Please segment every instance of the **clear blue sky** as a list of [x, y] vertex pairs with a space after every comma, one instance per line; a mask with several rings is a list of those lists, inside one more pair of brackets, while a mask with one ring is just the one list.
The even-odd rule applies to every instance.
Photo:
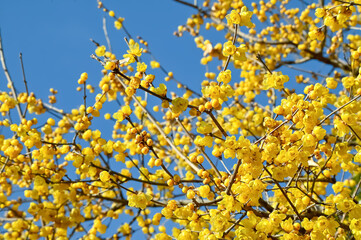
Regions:
[[[58, 106], [68, 109], [76, 103], [80, 105], [82, 101], [81, 94], [76, 92], [77, 80], [82, 72], [89, 72], [89, 83], [96, 85], [101, 76], [99, 63], [89, 57], [95, 50], [94, 44], [88, 39], [92, 38], [101, 44], [106, 45], [102, 27], [103, 16], [108, 16], [98, 9], [96, 0], [72, 0], [62, 1], [48, 0], [36, 1], [20, 0], [6, 1], [2, 0], [0, 10], [0, 27], [8, 68], [18, 90], [24, 90], [19, 58], [19, 53], [22, 52], [29, 89], [46, 100], [51, 87], [58, 90]], [[204, 68], [199, 63], [202, 52], [196, 48], [193, 40], [187, 33], [181, 39], [172, 35], [179, 25], [184, 24], [194, 10], [170, 0], [148, 0], [126, 1], [107, 0], [103, 2], [107, 8], [114, 10], [117, 16], [125, 18], [124, 23], [128, 30], [134, 37], [140, 36], [149, 42], [150, 49], [166, 69], [174, 72], [176, 78], [186, 83], [199, 83], [204, 77]], [[108, 31], [113, 50], [119, 58], [127, 50], [123, 39], [125, 36], [123, 30], [116, 30], [113, 26], [113, 19], [107, 17]], [[2, 90], [6, 81], [3, 73], [0, 73], [0, 86]]]

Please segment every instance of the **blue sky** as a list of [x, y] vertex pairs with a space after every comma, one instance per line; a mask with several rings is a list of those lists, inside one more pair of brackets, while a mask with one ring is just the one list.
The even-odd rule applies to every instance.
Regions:
[[[82, 72], [89, 72], [89, 83], [95, 85], [100, 79], [101, 66], [89, 57], [95, 50], [94, 44], [88, 39], [92, 38], [101, 44], [106, 45], [102, 27], [103, 16], [108, 16], [97, 8], [96, 0], [39, 1], [15, 0], [13, 1], [1, 1], [0, 16], [0, 26], [4, 49], [8, 67], [17, 89], [24, 90], [19, 58], [19, 53], [22, 51], [26, 75], [30, 90], [35, 92], [38, 96], [46, 99], [51, 87], [58, 90], [58, 106], [64, 106], [67, 110], [70, 102], [72, 106], [77, 102], [81, 103], [82, 99], [80, 94], [76, 92], [77, 80]], [[186, 34], [181, 39], [172, 35], [178, 26], [185, 23], [188, 16], [195, 12], [191, 8], [181, 5], [170, 0], [154, 1], [145, 0], [129, 1], [121, 1], [109, 0], [104, 2], [106, 7], [115, 11], [116, 16], [126, 18], [124, 23], [128, 30], [134, 37], [140, 36], [149, 42], [150, 48], [154, 55], [167, 70], [174, 72], [176, 78], [186, 83], [199, 82], [204, 78], [204, 67], [199, 71], [200, 64], [201, 50], [196, 49], [193, 39]], [[113, 50], [119, 58], [127, 49], [123, 39], [125, 35], [122, 30], [116, 30], [113, 26], [113, 19], [107, 17], [107, 27]], [[0, 74], [0, 85], [2, 90], [5, 80], [4, 74]]]

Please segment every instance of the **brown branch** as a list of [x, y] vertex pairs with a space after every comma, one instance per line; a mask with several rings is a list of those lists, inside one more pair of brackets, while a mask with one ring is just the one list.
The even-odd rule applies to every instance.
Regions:
[[168, 184], [167, 183], [163, 183], [151, 181], [143, 180], [127, 176], [122, 174], [106, 168], [100, 166], [94, 165], [96, 164], [91, 163], [91, 166], [99, 169], [104, 171], [108, 171], [111, 174], [113, 174], [127, 179], [127, 181], [134, 181], [143, 183], [152, 185], [163, 186], [168, 186]]
[[270, 132], [267, 134], [266, 134], [261, 138], [254, 142], [254, 144], [258, 144], [260, 141], [264, 140], [267, 136], [272, 134], [276, 131], [281, 127], [290, 121], [291, 120], [286, 120], [284, 121], [274, 129]]
[[361, 4], [357, 3], [353, 2], [355, 1], [352, 1], [348, 2], [350, 1], [336, 0], [337, 2], [346, 3], [344, 4], [349, 4], [350, 6], [354, 5], [361, 6]]
[[225, 137], [229, 136], [228, 135], [218, 121], [213, 114], [211, 110], [205, 112], [211, 117], [213, 121], [216, 125], [223, 135]]
[[[196, 145], [197, 149], [203, 154], [208, 162], [211, 166], [212, 168], [216, 173], [219, 178], [221, 178], [222, 177], [219, 171], [212, 161], [202, 148]], [[191, 135], [181, 122], [177, 116], [176, 120], [181, 127], [182, 127], [183, 131], [185, 131], [186, 135], [190, 138], [193, 143], [194, 143], [194, 137], [191, 136]]]
[[239, 167], [242, 161], [241, 159], [238, 159], [237, 164], [232, 176], [226, 191], [226, 193], [228, 196], [231, 190], [231, 188], [235, 180]]
[[[233, 38], [232, 43], [234, 46], [237, 36], [238, 24], [234, 24], [235, 30], [234, 29], [234, 34]], [[229, 63], [232, 56], [233, 55], [229, 55], [226, 61], [225, 65], [223, 69], [223, 71], [226, 71]]]
[[357, 193], [361, 185], [361, 176], [355, 188], [353, 194], [352, 192], [352, 197], [354, 200], [357, 195]]
[[[28, 97], [29, 95], [28, 85], [27, 83], [24, 67], [22, 55], [22, 53], [19, 54], [19, 55], [21, 66], [23, 77], [23, 79], [27, 95]], [[28, 104], [29, 103], [27, 103], [23, 113], [23, 118], [25, 118], [27, 110]]]
[[197, 6], [195, 5], [182, 0], [174, 0], [174, 1], [182, 4], [188, 6], [197, 10], [203, 14], [207, 16], [209, 16], [209, 14]]
[[6, 160], [3, 166], [0, 171], [0, 174], [4, 172], [2, 171], [4, 171], [6, 166], [8, 163], [10, 159], [9, 157], [6, 157]]
[[262, 64], [267, 71], [271, 74], [272, 74], [272, 72], [268, 67], [267, 65], [263, 60], [260, 54], [258, 53], [256, 56], [257, 58]]
[[[279, 183], [278, 181], [274, 180], [274, 182], [278, 187], [279, 189], [282, 193], [290, 205], [293, 210], [296, 214], [299, 220], [302, 221], [302, 218], [299, 213], [297, 209], [289, 198], [287, 194]], [[264, 166], [265, 171], [269, 174], [269, 176], [273, 179], [272, 175], [269, 170], [268, 170], [266, 166]]]
[[3, 48], [2, 44], [2, 40], [1, 33], [0, 34], [0, 59], [7, 81], [13, 95], [13, 99], [14, 98], [16, 102], [16, 106], [20, 120], [23, 119], [23, 115], [21, 109], [20, 104], [17, 100], [17, 95], [13, 82], [11, 78], [8, 70], [6, 64]]
[[318, 126], [322, 124], [324, 122], [331, 116], [336, 113], [340, 110], [345, 107], [351, 103], [355, 101], [359, 98], [361, 97], [361, 95], [358, 95], [352, 99], [348, 102], [338, 108], [329, 114], [323, 119], [322, 119], [318, 125]]
[[233, 223], [235, 224], [233, 224], [223, 233], [223, 237], [225, 237], [235, 226], [239, 224], [242, 219], [246, 216], [247, 212], [246, 212], [244, 213], [243, 213], [241, 217], [239, 219], [238, 218], [236, 222]]
[[[180, 152], [174, 144], [167, 136], [164, 132], [162, 128], [160, 127], [155, 119], [149, 111], [144, 107], [143, 106], [136, 97], [137, 96], [133, 95], [132, 98], [138, 105], [146, 115], [148, 118], [154, 125], [161, 134], [162, 136], [172, 148], [183, 160], [187, 162], [188, 166], [189, 164], [195, 172], [198, 172], [200, 169], [195, 165], [181, 152]], [[104, 66], [104, 62], [102, 61], [93, 54], [90, 57], [98, 61]], [[126, 87], [125, 83], [119, 78], [117, 74], [116, 73], [115, 78], [123, 85], [121, 86]], [[130, 78], [123, 74], [119, 71], [117, 71], [117, 73], [119, 72], [121, 76], [125, 79], [130, 80], [128, 79]]]

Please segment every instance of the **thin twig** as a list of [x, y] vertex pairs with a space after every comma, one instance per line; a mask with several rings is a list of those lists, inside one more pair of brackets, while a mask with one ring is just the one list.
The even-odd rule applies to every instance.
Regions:
[[23, 119], [23, 115], [21, 109], [20, 104], [17, 100], [17, 94], [12, 80], [10, 76], [9, 72], [7, 68], [3, 50], [1, 33], [0, 31], [0, 59], [6, 78], [8, 82], [8, 86], [9, 86], [13, 95], [13, 97], [17, 103], [16, 102], [16, 106], [18, 113], [20, 119]]
[[223, 135], [225, 137], [229, 136], [228, 135], [218, 121], [213, 114], [212, 111], [206, 111], [206, 112], [212, 119], [212, 120], [216, 125]]
[[243, 213], [241, 217], [239, 219], [238, 218], [236, 222], [233, 223], [235, 224], [233, 224], [223, 233], [223, 237], [225, 237], [235, 226], [239, 224], [242, 219], [246, 216], [247, 212], [246, 212], [244, 213]]
[[103, 30], [107, 43], [109, 51], [112, 52], [111, 44], [110, 41], [107, 30], [106, 23], [106, 19], [107, 18], [103, 17]]
[[[197, 149], [203, 154], [208, 162], [211, 166], [212, 168], [216, 173], [219, 178], [222, 178], [222, 176], [217, 168], [214, 164], [209, 157], [202, 148], [196, 145]], [[194, 144], [194, 137], [192, 137], [188, 131], [184, 126], [180, 120], [178, 119], [180, 118], [176, 118], [177, 121], [180, 125], [187, 135], [192, 141]]]
[[262, 64], [267, 71], [271, 74], [272, 74], [272, 71], [271, 71], [263, 60], [260, 54], [258, 53], [256, 56], [257, 58]]
[[231, 189], [232, 186], [234, 182], [238, 172], [238, 170], [242, 161], [241, 159], [238, 159], [237, 164], [232, 176], [226, 191], [227, 196], [230, 193]]
[[3, 173], [5, 169], [5, 168], [8, 163], [10, 159], [11, 158], [7, 157], [5, 162], [2, 168], [1, 167], [0, 173]]
[[[238, 24], [234, 24], [234, 29], [235, 27], [233, 39], [232, 41], [233, 46], [234, 45], [237, 37]], [[233, 55], [229, 55], [226, 61], [225, 66], [224, 65], [223, 71], [226, 71], [229, 63], [232, 56]]]
[[355, 188], [353, 194], [352, 192], [352, 197], [354, 200], [357, 195], [357, 193], [361, 185], [361, 176]]
[[[163, 130], [158, 124], [156, 120], [152, 115], [139, 101], [135, 95], [133, 95], [132, 98], [138, 105], [142, 110], [144, 112], [145, 112], [147, 117], [154, 125], [161, 134], [162, 136], [172, 148], [183, 160], [187, 162], [187, 164], [191, 166], [191, 167], [194, 171], [198, 172], [200, 169], [195, 165], [180, 151], [178, 149], [174, 144], [168, 137], [164, 132]], [[127, 77], [119, 71], [116, 71], [116, 73], [115, 78], [121, 83], [123, 87], [126, 87], [125, 83], [118, 77], [118, 74], [122, 76], [124, 78], [128, 80], [130, 79]], [[91, 55], [92, 58], [98, 61], [103, 65], [106, 64], [94, 55]]]
[[[28, 97], [29, 95], [29, 93], [28, 86], [25, 74], [24, 66], [23, 62], [22, 53], [19, 54], [19, 55], [21, 66], [23, 77], [23, 79], [27, 95]], [[28, 103], [27, 103], [23, 113], [23, 118], [25, 118], [27, 111]]]
[[[299, 220], [302, 221], [302, 218], [299, 213], [297, 209], [289, 198], [287, 194], [279, 183], [278, 181], [274, 180], [274, 183], [277, 185], [279, 189], [282, 193], [292, 208], [293, 210], [296, 214]], [[267, 168], [266, 166], [262, 167], [264, 168], [267, 173], [268, 173], [271, 178], [273, 178], [271, 173]]]
[[83, 102], [85, 111], [84, 112], [85, 117], [87, 114], [87, 109], [86, 100], [87, 96], [86, 93], [86, 82], [84, 82], [83, 85]]
[[337, 2], [346, 3], [344, 4], [349, 4], [350, 6], [354, 5], [361, 6], [361, 4], [357, 3], [353, 2], [355, 1], [350, 1], [336, 0]]
[[352, 99], [348, 102], [338, 108], [329, 114], [323, 119], [322, 119], [318, 125], [318, 126], [320, 125], [324, 122], [331, 116], [340, 110], [356, 100], [361, 97], [361, 95], [358, 95]]

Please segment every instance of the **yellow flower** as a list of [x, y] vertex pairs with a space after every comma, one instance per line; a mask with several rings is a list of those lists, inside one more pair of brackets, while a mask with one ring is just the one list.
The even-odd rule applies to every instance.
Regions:
[[124, 235], [126, 235], [130, 234], [132, 229], [130, 225], [128, 224], [130, 223], [126, 223], [122, 225], [118, 230], [120, 232]]
[[323, 30], [319, 28], [315, 29], [311, 31], [308, 33], [309, 37], [313, 40], [316, 39], [320, 41], [322, 41], [325, 37]]
[[229, 57], [227, 56], [232, 55], [236, 52], [237, 49], [236, 46], [233, 45], [232, 41], [226, 41], [228, 42], [224, 43], [222, 52], [225, 57]]
[[182, 240], [189, 239], [189, 240], [193, 239], [192, 232], [188, 229], [184, 230], [183, 229], [179, 235], [178, 234], [177, 240]]
[[323, 8], [317, 8], [315, 12], [316, 17], [320, 18], [324, 17], [325, 13], [326, 15], [326, 10]]
[[162, 83], [158, 85], [160, 86], [156, 88], [152, 87], [150, 90], [157, 94], [161, 96], [166, 96], [167, 90], [167, 88], [165, 84]]
[[114, 17], [115, 15], [114, 11], [109, 11], [109, 15], [110, 17]]
[[352, 219], [351, 221], [350, 228], [353, 234], [355, 235], [356, 239], [360, 239], [361, 235], [361, 219]]
[[306, 231], [309, 231], [313, 229], [314, 222], [310, 221], [308, 218], [304, 218], [301, 224], [302, 227], [305, 228]]
[[188, 107], [188, 103], [189, 103], [187, 99], [181, 98], [179, 97], [172, 100], [173, 108], [172, 106], [172, 111], [176, 114], [184, 112], [187, 108]]
[[225, 71], [220, 72], [217, 78], [218, 83], [219, 82], [223, 82], [224, 84], [228, 84], [231, 80], [231, 70], [228, 69]]
[[316, 126], [313, 130], [312, 132], [317, 139], [318, 140], [320, 141], [321, 140], [326, 136], [326, 130], [319, 126]]
[[143, 49], [139, 47], [139, 44], [132, 39], [130, 39], [129, 44], [129, 50], [127, 50], [128, 54], [129, 54], [139, 57], [141, 56]]
[[236, 10], [232, 10], [231, 13], [226, 16], [228, 24], [240, 24], [241, 22], [241, 17], [237, 11]]
[[216, 232], [218, 233], [222, 233], [227, 229], [228, 223], [228, 218], [223, 214], [214, 209], [212, 209], [210, 210], [211, 214], [210, 222], [211, 226], [211, 230]]
[[271, 222], [267, 219], [263, 219], [265, 218], [261, 219], [257, 224], [256, 229], [258, 232], [263, 232], [268, 234], [272, 232], [273, 230], [273, 226]]
[[220, 201], [218, 205], [223, 205], [227, 210], [232, 212], [236, 211], [240, 211], [242, 208], [243, 203], [242, 205], [239, 201], [236, 200], [234, 196], [225, 194], [226, 193], [222, 193], [222, 195], [223, 199]]
[[289, 81], [289, 77], [287, 75], [283, 75], [282, 72], [274, 72], [271, 74], [269, 73], [265, 74], [263, 82], [264, 89], [266, 90], [270, 88], [281, 89], [283, 88], [284, 83]]
[[147, 68], [147, 65], [144, 63], [142, 63], [138, 62], [137, 65], [137, 71], [140, 72], [145, 72]]
[[150, 63], [152, 68], [159, 68], [160, 66], [159, 62], [155, 61], [151, 61]]
[[172, 237], [171, 237], [165, 233], [159, 233], [155, 235], [155, 240], [172, 240]]
[[130, 194], [128, 197], [128, 205], [131, 207], [135, 207], [143, 209], [145, 209], [152, 198], [151, 196], [146, 194], [142, 192], [140, 192], [137, 194], [130, 193]]
[[331, 89], [336, 89], [338, 84], [338, 83], [334, 78], [330, 77], [328, 78], [326, 78], [327, 87]]
[[106, 48], [103, 44], [102, 46], [98, 46], [96, 50], [95, 51], [96, 55], [100, 57], [103, 56], [104, 56], [106, 49]]
[[247, 49], [245, 44], [241, 44], [236, 50], [236, 51], [233, 56], [234, 60], [236, 65], [240, 65], [241, 63], [242, 62], [243, 62], [247, 60], [246, 53]]
[[120, 122], [124, 120], [125, 118], [123, 113], [120, 109], [119, 111], [113, 114], [113, 118]]
[[224, 146], [227, 148], [235, 149], [239, 147], [240, 145], [238, 141], [237, 141], [235, 136], [227, 136], [226, 139], [225, 143], [224, 141]]
[[349, 199], [345, 198], [347, 199], [343, 199], [338, 203], [337, 204], [337, 208], [343, 212], [345, 213], [350, 211], [356, 206], [356, 202], [355, 204], [352, 199]]
[[122, 22], [121, 22], [117, 20], [115, 21], [114, 22], [114, 27], [118, 30], [120, 30], [122, 27]]
[[209, 194], [211, 189], [210, 188], [208, 185], [202, 185], [204, 186], [200, 186], [199, 189], [200, 196], [204, 198], [207, 198], [208, 194]]
[[253, 23], [251, 22], [251, 18], [253, 13], [250, 10], [249, 12], [246, 6], [244, 6], [241, 8], [240, 17], [241, 17], [240, 26], [245, 26], [249, 28], [253, 27]]
[[108, 171], [102, 171], [99, 175], [100, 180], [103, 182], [108, 182], [110, 179], [110, 175]]
[[213, 138], [210, 136], [205, 136], [203, 139], [202, 137], [198, 135], [195, 140], [194, 143], [199, 146], [205, 146], [212, 147], [213, 143]]
[[108, 70], [112, 70], [116, 67], [116, 63], [115, 62], [107, 61], [104, 67], [104, 68]]
[[208, 123], [204, 121], [202, 121], [198, 127], [197, 130], [198, 133], [205, 134], [211, 133], [213, 129], [212, 124]]

